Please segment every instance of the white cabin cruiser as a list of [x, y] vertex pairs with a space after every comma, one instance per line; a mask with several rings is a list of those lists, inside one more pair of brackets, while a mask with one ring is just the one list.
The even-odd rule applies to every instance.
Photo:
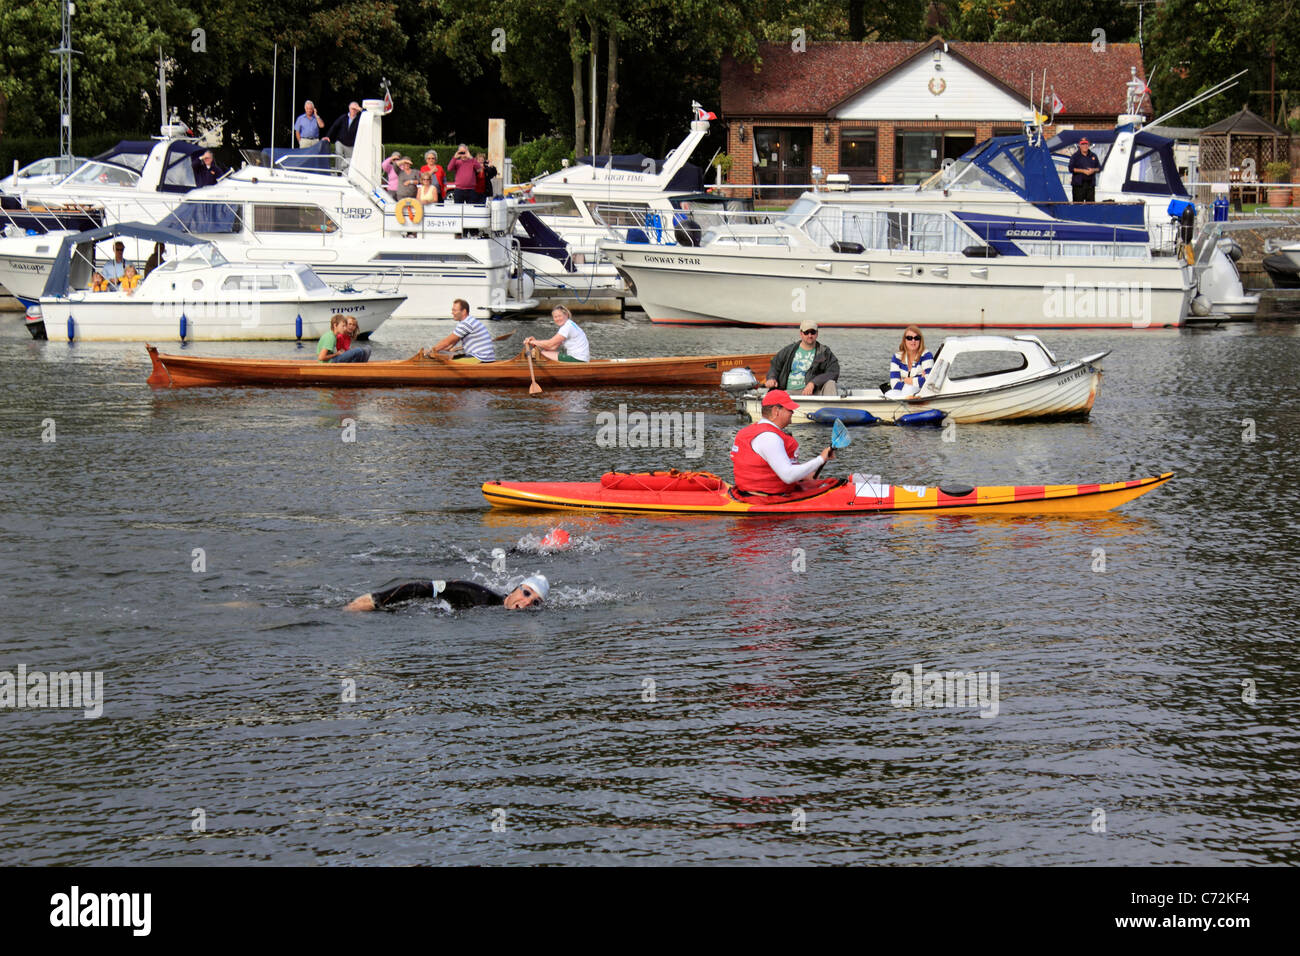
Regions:
[[[380, 186], [383, 100], [366, 100], [351, 161], [345, 172], [331, 169], [331, 157], [321, 150], [275, 150], [275, 167], [247, 165], [215, 184], [178, 199], [158, 225], [185, 232], [216, 244], [225, 258], [233, 262], [298, 262], [309, 266], [326, 281], [343, 287], [399, 284], [407, 298], [396, 314], [400, 318], [446, 318], [455, 297], [467, 299], [475, 316], [487, 318], [534, 309], [531, 276], [521, 267], [513, 232], [520, 202], [496, 199], [484, 205], [396, 203]], [[16, 235], [0, 240], [0, 282], [27, 305], [40, 295], [62, 235]], [[144, 261], [151, 243], [134, 244], [128, 239], [127, 259]], [[111, 259], [111, 248], [101, 247], [101, 256]]]
[[510, 191], [535, 206], [538, 219], [563, 242], [568, 259], [543, 237], [518, 229], [527, 267], [535, 271], [538, 295], [545, 299], [571, 299], [581, 304], [594, 290], [623, 289], [623, 282], [613, 265], [604, 258], [597, 245], [608, 236], [609, 226], [637, 226], [637, 219], [657, 215], [663, 222], [684, 211], [701, 220], [705, 212], [753, 211], [752, 201], [707, 194], [701, 168], [687, 161], [710, 129], [709, 114], [693, 102], [693, 119], [686, 137], [662, 161], [641, 154], [581, 156], [575, 165], [536, 177]]
[[[341, 292], [328, 286], [306, 266], [292, 263], [229, 263], [214, 245], [180, 232], [142, 224], [120, 224], [65, 237], [38, 306], [28, 310], [28, 326], [34, 337], [58, 341], [171, 341], [314, 340], [329, 329], [331, 316], [340, 312], [356, 318], [363, 339], [390, 317], [403, 300], [400, 294], [371, 291]], [[93, 251], [97, 243], [120, 234], [155, 244], [155, 264], [132, 291], [87, 291], [94, 270]]]
[[1037, 115], [1027, 119], [1024, 134], [989, 139], [919, 187], [830, 189], [807, 192], [784, 213], [697, 231], [687, 217], [673, 217], [670, 230], [647, 229], [644, 216], [633, 228], [613, 228], [601, 248], [627, 278], [653, 322], [797, 325], [805, 312], [830, 325], [891, 326], [906, 324], [987, 328], [1105, 327], [1152, 328], [1180, 326], [1195, 300], [1198, 314], [1254, 309], [1258, 298], [1245, 295], [1234, 266], [1217, 244], [1194, 242], [1196, 212], [1174, 166], [1171, 142], [1140, 129], [1141, 116], [1134, 113], [1142, 83], [1129, 88], [1130, 111], [1114, 131], [1089, 131], [1103, 164], [1095, 203], [1072, 203], [1067, 194], [1068, 162], [1084, 132], [1071, 130], [1045, 140]]
[[[933, 368], [919, 394], [910, 398], [887, 398], [883, 388], [847, 389], [836, 396], [798, 395], [792, 422], [830, 423], [839, 418], [847, 424], [906, 423], [929, 420], [937, 412], [958, 423], [1088, 416], [1099, 393], [1102, 376], [1099, 363], [1110, 352], [1102, 351], [1073, 361], [1059, 362], [1038, 336], [1022, 335], [1011, 337], [982, 335], [947, 337], [934, 354]], [[739, 399], [739, 410], [757, 422], [761, 417], [762, 390], [749, 390], [740, 369], [724, 374], [724, 387], [733, 392], [746, 391]]]

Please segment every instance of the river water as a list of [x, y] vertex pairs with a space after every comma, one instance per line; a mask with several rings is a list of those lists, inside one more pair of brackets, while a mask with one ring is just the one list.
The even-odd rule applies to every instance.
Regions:
[[[1089, 422], [960, 426], [949, 443], [937, 429], [860, 428], [838, 467], [904, 481], [997, 484], [1114, 480], [1175, 469], [1171, 484], [1115, 512], [1089, 517], [651, 518], [490, 513], [478, 490], [483, 479], [588, 479], [607, 469], [691, 466], [726, 474], [735, 408], [721, 392], [503, 391], [150, 390], [142, 345], [32, 343], [9, 317], [1, 329], [0, 569], [8, 583], [0, 671], [102, 671], [102, 717], [78, 709], [0, 708], [0, 864], [326, 863], [423, 864], [653, 863], [1124, 864], [1300, 863], [1296, 655], [1298, 507], [1293, 489], [1300, 424], [1300, 340], [1292, 323], [1182, 331], [1043, 333], [1061, 358], [1114, 349]], [[551, 606], [534, 614], [485, 609], [451, 615], [427, 605], [358, 616], [339, 610], [353, 596], [405, 578], [466, 578], [505, 589], [536, 570], [552, 580]], [[791, 331], [656, 328], [634, 317], [584, 321], [597, 356], [775, 350]], [[700, 413], [703, 450], [600, 447], [597, 415], [627, 409]], [[881, 381], [898, 333], [830, 329], [822, 337], [841, 357], [843, 385]], [[897, 707], [916, 673], [974, 672], [986, 691], [982, 706]], [[445, 335], [446, 323], [390, 323], [375, 336], [376, 358], [402, 356]], [[194, 345], [195, 354], [282, 355], [292, 344]], [[539, 537], [558, 525], [574, 535], [569, 551], [539, 551]], [[826, 429], [794, 428], [806, 448], [822, 447]]]

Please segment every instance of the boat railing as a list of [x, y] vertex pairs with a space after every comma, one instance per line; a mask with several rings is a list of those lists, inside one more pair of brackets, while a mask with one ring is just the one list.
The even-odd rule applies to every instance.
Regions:
[[407, 277], [404, 269], [392, 269], [378, 272], [370, 273], [363, 278], [350, 280], [343, 282], [330, 282], [331, 287], [341, 292], [373, 292], [389, 295], [399, 293], [402, 282]]
[[[665, 246], [768, 246], [907, 257], [919, 254], [976, 255], [987, 246], [1005, 252], [1004, 243], [1013, 243], [1023, 253], [1050, 260], [1065, 257], [1130, 261], [1151, 256], [1148, 243], [1133, 239], [1134, 226], [1100, 227], [1088, 238], [1060, 237], [1058, 230], [1063, 224], [1050, 220], [1027, 222], [1022, 218], [983, 217], [968, 223], [945, 211], [890, 208], [877, 209], [836, 206], [828, 200], [818, 207], [810, 203], [792, 206], [787, 212], [722, 212], [703, 222], [700, 213], [667, 213], [643, 207], [603, 205], [593, 209], [614, 241]], [[1176, 233], [1169, 235], [1169, 243], [1177, 243]]]

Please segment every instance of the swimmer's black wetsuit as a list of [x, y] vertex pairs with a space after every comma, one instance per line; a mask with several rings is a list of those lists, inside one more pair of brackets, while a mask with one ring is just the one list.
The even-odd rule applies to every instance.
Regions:
[[473, 582], [454, 580], [445, 582], [424, 580], [404, 582], [392, 588], [371, 593], [376, 609], [386, 608], [409, 600], [436, 598], [443, 600], [455, 610], [484, 606], [504, 606], [504, 596], [482, 585]]

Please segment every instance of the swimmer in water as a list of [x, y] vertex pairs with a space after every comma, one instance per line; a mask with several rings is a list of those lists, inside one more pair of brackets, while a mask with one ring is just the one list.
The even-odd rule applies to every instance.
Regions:
[[350, 611], [370, 611], [388, 608], [411, 600], [437, 598], [456, 610], [478, 607], [499, 606], [514, 610], [542, 606], [549, 592], [549, 583], [545, 575], [537, 574], [524, 580], [517, 588], [505, 595], [474, 582], [455, 580], [409, 581], [381, 591], [365, 594], [353, 600], [344, 609]]

